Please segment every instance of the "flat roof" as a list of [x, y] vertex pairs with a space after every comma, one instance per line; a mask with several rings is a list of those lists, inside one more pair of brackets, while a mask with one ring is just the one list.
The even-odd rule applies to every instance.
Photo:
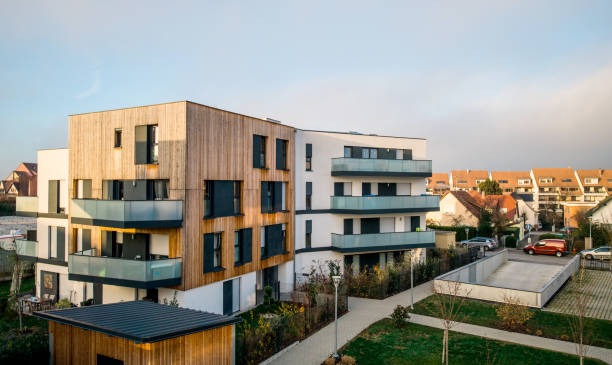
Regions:
[[357, 136], [365, 136], [391, 138], [407, 139], [422, 140], [427, 140], [426, 138], [412, 137], [397, 136], [393, 136], [373, 134], [369, 134], [357, 132], [330, 131], [320, 130], [300, 129], [302, 128], [293, 127], [297, 130], [308, 132], [322, 133], [343, 134]]
[[144, 301], [131, 301], [109, 304], [97, 305], [33, 313], [37, 317], [53, 321], [103, 333], [109, 335], [123, 338], [140, 343], [150, 343], [200, 332], [241, 322], [241, 318], [227, 316], [185, 308], [176, 307]]

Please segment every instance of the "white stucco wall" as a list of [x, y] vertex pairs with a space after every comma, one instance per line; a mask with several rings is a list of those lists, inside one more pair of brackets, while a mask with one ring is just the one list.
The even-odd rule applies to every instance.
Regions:
[[69, 207], [68, 196], [68, 171], [69, 151], [66, 147], [62, 149], [58, 149], [40, 150], [37, 152], [38, 174], [37, 190], [38, 194], [38, 211], [42, 213], [48, 213], [48, 192], [49, 188], [48, 183], [49, 180], [60, 180], [60, 200], [66, 210], [67, 215]]
[[59, 274], [59, 299], [68, 298], [72, 303], [77, 304], [83, 301], [83, 296], [84, 292], [83, 287], [83, 283], [68, 280], [68, 268], [64, 266], [52, 265], [51, 264], [37, 263], [36, 268], [36, 273], [35, 282], [37, 291], [36, 295], [40, 297], [41, 293], [40, 281], [41, 271], [51, 272]]

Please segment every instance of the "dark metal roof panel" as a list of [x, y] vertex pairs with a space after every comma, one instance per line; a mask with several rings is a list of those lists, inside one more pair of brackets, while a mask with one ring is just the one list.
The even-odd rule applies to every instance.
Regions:
[[242, 319], [190, 309], [158, 304], [146, 301], [132, 301], [90, 306], [34, 313], [35, 316], [46, 319], [135, 341], [145, 343], [158, 341], [234, 324], [242, 321]]

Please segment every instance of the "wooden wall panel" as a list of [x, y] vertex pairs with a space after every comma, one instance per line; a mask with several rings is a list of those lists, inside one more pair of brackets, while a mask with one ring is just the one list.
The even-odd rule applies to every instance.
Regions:
[[125, 365], [147, 364], [156, 365], [174, 364], [197, 365], [232, 364], [232, 325], [152, 343], [138, 344], [132, 341], [51, 321], [49, 321], [49, 331], [53, 338], [53, 364], [65, 364], [72, 365], [89, 364], [96, 365], [97, 353], [124, 361]]
[[[183, 257], [183, 280], [179, 289], [186, 290], [293, 260], [294, 188], [293, 176], [294, 162], [294, 128], [189, 102], [171, 103], [69, 116], [69, 146], [70, 150], [69, 169], [69, 198], [75, 198], [75, 179], [92, 179], [92, 197], [102, 199], [102, 179], [153, 179], [162, 178], [170, 180], [170, 199], [183, 200], [183, 227], [173, 230], [132, 230], [133, 232], [154, 233], [170, 232], [171, 238], [170, 257]], [[203, 220], [203, 180], [243, 180], [243, 216]], [[134, 127], [148, 124], [159, 124], [159, 165], [135, 165], [134, 160]], [[260, 261], [260, 226], [287, 223], [287, 245], [289, 253]], [[260, 214], [260, 181], [287, 181], [287, 212], [271, 214]], [[223, 231], [223, 272], [203, 274], [203, 233]], [[252, 263], [233, 268], [233, 231], [243, 228], [253, 228]], [[267, 169], [253, 169], [252, 134], [267, 135]], [[288, 170], [275, 170], [275, 138], [288, 140]], [[83, 227], [92, 229], [92, 245], [99, 247], [101, 228], [70, 224], [69, 235], [73, 235], [73, 228]], [[122, 128], [122, 149], [113, 148], [115, 128]], [[76, 249], [75, 239], [71, 238], [71, 253]]]
[[[187, 103], [187, 136], [186, 201], [184, 258], [187, 262], [183, 278], [185, 289], [193, 288], [283, 263], [293, 259], [293, 206], [293, 163], [294, 128], [287, 126], [199, 105], [192, 103]], [[203, 220], [203, 185], [205, 180], [242, 180], [243, 197], [242, 204], [244, 216], [215, 218]], [[264, 225], [281, 224], [287, 224], [287, 245], [289, 253], [260, 261], [260, 227]], [[261, 181], [280, 181], [287, 182], [287, 205], [289, 212], [269, 214], [261, 214], [260, 199]], [[225, 271], [203, 274], [203, 233], [223, 232], [223, 243], [222, 260]], [[243, 228], [253, 228], [252, 256], [253, 262], [234, 268], [233, 236], [234, 231]], [[266, 136], [266, 169], [253, 168], [252, 144], [254, 134]], [[275, 144], [276, 138], [288, 140], [288, 170], [276, 170], [275, 165], [276, 148]]]

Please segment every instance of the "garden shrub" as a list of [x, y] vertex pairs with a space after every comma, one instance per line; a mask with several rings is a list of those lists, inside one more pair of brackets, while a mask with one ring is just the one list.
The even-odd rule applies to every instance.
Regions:
[[67, 298], [62, 298], [56, 303], [55, 307], [58, 309], [64, 309], [69, 308], [72, 306], [70, 302]]
[[49, 358], [48, 347], [48, 337], [47, 332], [44, 328], [36, 327], [26, 327], [22, 333], [17, 327], [0, 334], [0, 363], [47, 363]]
[[265, 286], [264, 289], [264, 302], [265, 304], [269, 304], [273, 302], [272, 294], [273, 292], [273, 288], [270, 286]]
[[406, 325], [406, 320], [410, 318], [410, 308], [407, 306], [397, 305], [393, 311], [391, 315], [391, 319], [393, 320], [395, 326], [399, 328], [400, 328]]
[[504, 298], [504, 303], [496, 308], [496, 313], [502, 327], [511, 330], [518, 330], [523, 329], [525, 324], [534, 314], [527, 307], [522, 305], [519, 299], [508, 297]]
[[507, 236], [505, 242], [505, 246], [508, 247], [512, 248], [516, 248], [517, 239], [512, 236]]

